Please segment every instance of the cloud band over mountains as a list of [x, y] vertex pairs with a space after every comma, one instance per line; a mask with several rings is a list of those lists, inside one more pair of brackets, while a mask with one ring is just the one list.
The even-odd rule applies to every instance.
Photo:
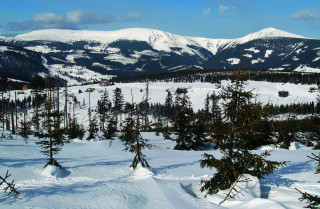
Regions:
[[105, 24], [117, 22], [136, 21], [141, 19], [141, 15], [134, 13], [128, 13], [124, 15], [119, 15], [115, 16], [111, 15], [106, 15], [98, 14], [86, 11], [78, 10], [72, 11], [67, 12], [65, 16], [59, 14], [53, 13], [37, 13], [33, 14], [32, 20], [23, 21], [17, 22], [8, 22], [4, 27], [8, 30], [15, 31], [19, 31], [41, 29], [79, 29], [84, 26], [89, 25]]

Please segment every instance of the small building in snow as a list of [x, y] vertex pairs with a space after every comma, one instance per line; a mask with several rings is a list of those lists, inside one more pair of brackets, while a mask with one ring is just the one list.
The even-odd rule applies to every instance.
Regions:
[[100, 82], [100, 86], [111, 86], [111, 84], [110, 80], [106, 79], [102, 79]]
[[289, 96], [289, 92], [287, 91], [279, 91], [278, 93], [279, 97], [288, 97]]

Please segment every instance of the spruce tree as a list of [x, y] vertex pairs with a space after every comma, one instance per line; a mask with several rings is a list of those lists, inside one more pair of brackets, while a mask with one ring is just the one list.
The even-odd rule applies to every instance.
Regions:
[[241, 79], [242, 67], [240, 63], [240, 67], [237, 72], [237, 76], [233, 84], [230, 84], [222, 88], [220, 95], [223, 100], [223, 118], [226, 122], [225, 124], [215, 137], [219, 142], [219, 147], [223, 155], [221, 159], [215, 157], [211, 154], [205, 153], [200, 163], [201, 168], [207, 167], [211, 169], [214, 168], [218, 171], [208, 180], [201, 180], [202, 184], [201, 191], [206, 191], [208, 195], [216, 193], [220, 190], [228, 189], [241, 177], [242, 173], [250, 174], [260, 179], [271, 173], [277, 168], [286, 164], [286, 162], [278, 162], [265, 159], [271, 154], [267, 151], [261, 154], [253, 154], [248, 145], [250, 144], [253, 137], [258, 130], [256, 130], [256, 124], [261, 120], [262, 116], [260, 104], [253, 101], [253, 95], [251, 91], [246, 91], [244, 88], [244, 84]]
[[117, 126], [116, 117], [117, 116], [113, 115], [109, 118], [108, 122], [107, 127], [103, 132], [103, 138], [105, 139], [114, 140], [116, 136], [116, 132], [118, 131]]
[[208, 93], [205, 99], [205, 110], [206, 114], [209, 114], [209, 108], [210, 98]]
[[193, 143], [192, 138], [193, 138], [191, 128], [192, 130], [192, 124], [191, 124], [193, 115], [193, 111], [190, 107], [189, 109], [189, 104], [187, 99], [188, 98], [185, 97], [181, 98], [181, 104], [178, 105], [175, 121], [173, 121], [175, 134], [177, 135], [176, 142], [177, 143], [174, 148], [174, 149], [179, 150], [190, 150]]
[[206, 149], [210, 147], [212, 141], [208, 138], [208, 134], [209, 130], [208, 131], [209, 124], [207, 123], [208, 119], [207, 118], [207, 114], [205, 113], [205, 109], [194, 114], [193, 117], [191, 125], [191, 129], [190, 131], [192, 134], [192, 141], [190, 145], [190, 148], [193, 150], [202, 150]]
[[48, 161], [44, 167], [46, 167], [50, 165], [56, 166], [62, 168], [62, 166], [54, 159], [54, 155], [58, 154], [65, 142], [64, 134], [64, 130], [60, 128], [60, 123], [54, 123], [52, 118], [57, 117], [57, 116], [55, 112], [51, 113], [51, 90], [49, 84], [49, 77], [47, 80], [47, 97], [48, 99], [45, 111], [40, 115], [44, 118], [44, 125], [46, 129], [34, 132], [34, 135], [42, 140], [35, 143], [38, 144], [42, 149], [42, 151], [41, 151], [44, 155], [48, 157]]
[[168, 117], [172, 116], [173, 110], [173, 97], [171, 92], [169, 91], [171, 90], [167, 90], [167, 95], [165, 101], [165, 108], [164, 113], [166, 117]]
[[220, 96], [215, 94], [215, 92], [213, 92], [211, 96], [210, 94], [209, 100], [210, 99], [212, 104], [211, 107], [211, 114], [212, 122], [215, 123], [221, 119], [221, 109], [218, 103], [220, 99]]
[[35, 109], [33, 115], [32, 121], [35, 127], [36, 131], [40, 132], [40, 121], [39, 108], [43, 99], [43, 98], [40, 94], [45, 87], [45, 81], [43, 77], [41, 77], [38, 73], [31, 78], [30, 84], [30, 88], [31, 88], [34, 95], [34, 107]]
[[31, 122], [29, 121], [23, 120], [25, 121], [21, 121], [21, 128], [20, 128], [18, 133], [21, 137], [25, 138], [24, 139], [26, 143], [29, 138], [29, 135], [32, 135]]
[[67, 135], [69, 140], [78, 138], [82, 140], [84, 136], [85, 132], [85, 130], [83, 126], [84, 125], [79, 124], [77, 120], [77, 119], [74, 118], [71, 123], [68, 130], [66, 130], [66, 135]]
[[101, 130], [104, 131], [105, 129], [105, 124], [107, 120], [108, 116], [109, 108], [110, 108], [110, 104], [109, 95], [107, 91], [105, 90], [99, 101], [98, 99], [98, 103], [97, 110], [99, 114], [100, 124]]
[[[4, 131], [5, 128], [5, 104], [4, 93], [8, 91], [7, 90], [9, 86], [9, 82], [7, 77], [1, 77], [0, 82], [0, 89], [2, 96], [1, 105], [1, 109], [2, 115], [1, 113], [2, 121], [2, 127]], [[2, 132], [2, 136], [4, 136], [4, 132]]]
[[149, 81], [148, 79], [146, 83], [145, 94], [145, 98], [141, 105], [140, 104], [142, 111], [141, 109], [142, 113], [142, 117], [143, 115], [142, 119], [143, 123], [142, 122], [143, 131], [147, 131], [150, 128], [149, 123], [148, 113], [149, 109], [149, 101], [150, 97], [149, 86]]
[[[201, 150], [205, 149], [209, 147], [211, 143], [210, 139], [207, 137], [208, 133], [208, 119], [207, 115], [205, 111], [199, 111], [198, 113], [194, 113], [187, 95], [185, 94], [187, 93], [186, 89], [178, 89], [176, 93], [176, 97], [175, 116], [170, 118], [170, 122], [173, 126], [171, 129], [168, 124], [164, 127], [161, 123], [162, 133], [164, 138], [176, 141], [174, 149], [179, 150]], [[172, 139], [170, 131], [172, 131], [176, 135], [176, 139]]]
[[151, 149], [152, 145], [147, 143], [148, 140], [143, 138], [141, 135], [140, 131], [142, 127], [141, 126], [141, 121], [140, 114], [137, 114], [135, 118], [133, 116], [133, 112], [134, 110], [132, 108], [130, 115], [126, 118], [124, 127], [123, 128], [121, 132], [120, 139], [125, 142], [124, 144], [125, 148], [124, 150], [135, 154], [134, 158], [130, 167], [134, 168], [135, 170], [139, 163], [142, 167], [150, 167], [146, 159], [146, 157], [142, 152], [142, 150], [146, 148]]
[[[117, 117], [118, 114], [122, 113], [124, 102], [124, 96], [123, 96], [121, 88], [117, 88], [112, 92], [114, 93], [113, 96], [113, 100], [114, 104], [113, 106], [113, 110]], [[118, 119], [116, 116], [116, 119], [117, 123], [118, 123]]]
[[87, 140], [90, 140], [96, 138], [97, 133], [99, 130], [97, 121], [97, 117], [98, 116], [94, 115], [89, 122], [89, 128], [88, 130], [89, 134], [87, 138]]

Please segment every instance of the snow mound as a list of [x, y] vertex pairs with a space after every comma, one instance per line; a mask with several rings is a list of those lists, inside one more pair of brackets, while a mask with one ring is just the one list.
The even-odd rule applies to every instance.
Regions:
[[280, 149], [280, 148], [274, 145], [263, 145], [259, 147], [258, 146], [257, 150], [275, 150]]
[[292, 142], [290, 145], [289, 150], [298, 150], [302, 147], [304, 146], [304, 145], [298, 142]]
[[[236, 188], [238, 192], [233, 191], [225, 203], [229, 202], [248, 201], [257, 198], [261, 198], [261, 193], [259, 179], [256, 177], [252, 176], [248, 174], [244, 174], [240, 179], [241, 180], [237, 183]], [[209, 202], [211, 202], [215, 204], [220, 204], [225, 198], [228, 193], [229, 193], [230, 189], [220, 191], [216, 194], [212, 195], [208, 195], [206, 198]], [[195, 184], [197, 185], [193, 185], [193, 192], [199, 197], [200, 197], [204, 198], [205, 193], [199, 193], [201, 184]], [[243, 181], [247, 179], [250, 181]], [[233, 203], [229, 203], [227, 204], [231, 204]]]
[[87, 140], [82, 140], [78, 138], [74, 139], [73, 138], [72, 142], [77, 143], [87, 143]]
[[153, 176], [154, 174], [148, 169], [141, 166], [141, 164], [138, 164], [138, 165], [134, 172], [133, 173], [133, 174], [130, 180], [133, 181], [145, 179]]
[[62, 178], [67, 176], [71, 173], [63, 168], [60, 168], [56, 166], [51, 165], [47, 165], [49, 166], [46, 166], [43, 170], [41, 174], [44, 176], [49, 177]]

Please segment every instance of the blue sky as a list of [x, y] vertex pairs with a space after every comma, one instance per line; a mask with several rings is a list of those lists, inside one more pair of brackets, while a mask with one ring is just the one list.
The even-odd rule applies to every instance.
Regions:
[[55, 28], [62, 29], [89, 30], [101, 30], [108, 31], [134, 27], [158, 29], [180, 35], [213, 38], [237, 38], [268, 27], [272, 27], [308, 37], [320, 39], [320, 0], [0, 0], [0, 35], [10, 36], [35, 30]]

